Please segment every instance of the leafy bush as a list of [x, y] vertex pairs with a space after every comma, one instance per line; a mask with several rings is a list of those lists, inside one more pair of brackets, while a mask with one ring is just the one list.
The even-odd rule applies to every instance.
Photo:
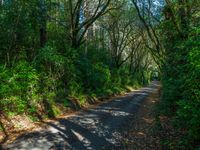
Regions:
[[199, 86], [200, 80], [200, 53], [199, 49], [200, 43], [199, 44], [200, 39], [195, 37], [190, 39], [186, 42], [184, 46], [188, 49], [189, 53], [187, 57], [188, 61], [187, 68], [188, 72], [183, 77], [182, 81], [183, 85], [182, 85], [184, 90], [182, 93], [182, 99], [179, 100], [177, 105], [178, 105], [176, 120], [175, 120], [177, 124], [181, 125], [179, 129], [186, 129], [186, 131], [185, 135], [182, 140], [186, 146], [187, 145], [193, 144], [196, 142], [200, 141], [200, 119], [199, 121], [200, 115], [200, 84]]
[[105, 88], [108, 87], [111, 80], [111, 76], [110, 71], [108, 67], [108, 66], [105, 65], [101, 63], [98, 63], [94, 65], [90, 73], [92, 73], [88, 76], [90, 76], [89, 79], [90, 84], [91, 82], [91, 87], [93, 87], [95, 89], [101, 88]]
[[[176, 130], [181, 136], [176, 139], [172, 139], [171, 143], [175, 149], [194, 149], [194, 145], [198, 145], [200, 140], [200, 119], [199, 121], [200, 115], [200, 84], [199, 86], [200, 80], [200, 50], [199, 52], [200, 43], [199, 42], [200, 40], [198, 36], [194, 36], [197, 30], [192, 33], [186, 41], [180, 41], [175, 45], [173, 45], [174, 51], [168, 54], [168, 58], [167, 62], [164, 67], [165, 71], [164, 70], [163, 83], [163, 94], [161, 104], [160, 112], [166, 115], [172, 116], [174, 125], [177, 130]], [[174, 140], [178, 142], [174, 142]]]
[[21, 113], [26, 112], [29, 108], [30, 105], [35, 104], [38, 98], [37, 92], [38, 90], [38, 74], [34, 68], [25, 61], [19, 61], [16, 65], [11, 68], [6, 68], [1, 66], [0, 78], [1, 78], [0, 92], [0, 96], [1, 102], [0, 100], [1, 105], [4, 110], [4, 111], [9, 112]]
[[122, 84], [122, 78], [120, 76], [120, 71], [116, 69], [113, 69], [112, 72], [112, 83], [113, 87], [117, 87], [120, 88]]

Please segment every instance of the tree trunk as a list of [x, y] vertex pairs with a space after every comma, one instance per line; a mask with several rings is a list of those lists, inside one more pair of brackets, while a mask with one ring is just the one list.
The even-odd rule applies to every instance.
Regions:
[[40, 46], [43, 47], [44, 47], [45, 43], [46, 45], [47, 39], [47, 34], [46, 27], [41, 27], [40, 30]]
[[47, 7], [45, 2], [44, 0], [40, 0], [40, 3], [39, 10], [40, 8], [39, 13], [41, 14], [40, 19], [40, 46], [43, 47], [44, 47], [45, 43], [46, 45], [47, 39], [47, 30], [46, 32], [47, 26], [47, 16], [46, 18], [47, 14], [47, 10], [46, 6]]

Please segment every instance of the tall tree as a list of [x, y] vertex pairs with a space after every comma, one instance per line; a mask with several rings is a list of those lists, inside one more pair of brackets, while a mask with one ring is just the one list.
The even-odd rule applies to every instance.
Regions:
[[[163, 46], [159, 38], [159, 34], [157, 29], [158, 29], [157, 25], [159, 25], [161, 18], [161, 17], [156, 15], [160, 13], [160, 9], [161, 9], [164, 7], [163, 0], [159, 1], [156, 2], [158, 3], [155, 3], [151, 0], [141, 0], [143, 1], [136, 0], [132, 0], [138, 14], [138, 16], [144, 28], [145, 28], [148, 39], [146, 39], [146, 46], [152, 54], [152, 55], [157, 63], [158, 64], [162, 64], [163, 62], [164, 51]], [[142, 37], [145, 39], [145, 36]]]
[[[69, 1], [65, 1], [65, 7], [67, 7], [69, 11], [70, 31], [70, 36], [71, 46], [75, 48], [77, 48], [84, 43], [84, 37], [87, 31], [92, 24], [100, 17], [109, 11], [109, 9], [108, 8], [111, 1], [112, 0], [94, 0], [90, 1], [86, 0], [77, 0], [75, 1], [71, 0], [67, 0]], [[84, 16], [84, 11], [88, 11], [90, 14], [90, 16]], [[83, 4], [85, 4], [86, 2], [87, 6]]]

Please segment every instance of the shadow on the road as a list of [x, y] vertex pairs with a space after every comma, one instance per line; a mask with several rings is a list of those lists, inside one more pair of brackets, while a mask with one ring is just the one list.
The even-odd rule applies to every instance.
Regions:
[[82, 149], [80, 150], [89, 149], [120, 149], [120, 139], [123, 138], [120, 132], [121, 129], [126, 127], [129, 121], [134, 119], [137, 110], [142, 102], [155, 88], [156, 84], [140, 90], [136, 91], [125, 96], [120, 97], [109, 102], [101, 104], [95, 108], [84, 111], [80, 111], [79, 114], [74, 116], [67, 119], [61, 119], [57, 122], [53, 123], [47, 123], [49, 127], [48, 131], [30, 133], [19, 137], [17, 139], [14, 143], [6, 147], [13, 150], [18, 149], [19, 146], [22, 149], [31, 149], [35, 148], [44, 150], [49, 149], [55, 150], [76, 149]]

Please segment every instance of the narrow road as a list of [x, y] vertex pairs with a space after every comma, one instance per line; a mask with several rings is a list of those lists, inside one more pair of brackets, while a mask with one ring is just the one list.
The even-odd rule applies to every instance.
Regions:
[[15, 142], [9, 145], [4, 145], [5, 149], [14, 150], [64, 150], [68, 149], [73, 150], [91, 150], [114, 149], [122, 149], [120, 142], [123, 137], [121, 133], [125, 130], [128, 125], [133, 119], [137, 111], [144, 99], [157, 90], [158, 86], [158, 82], [151, 82], [153, 83], [149, 86], [130, 93], [124, 96], [116, 98], [111, 101], [103, 103], [94, 108], [87, 110], [82, 110], [77, 114], [71, 117], [65, 119], [61, 119], [54, 123], [48, 123], [48, 129], [38, 132], [31, 133], [18, 137]]

